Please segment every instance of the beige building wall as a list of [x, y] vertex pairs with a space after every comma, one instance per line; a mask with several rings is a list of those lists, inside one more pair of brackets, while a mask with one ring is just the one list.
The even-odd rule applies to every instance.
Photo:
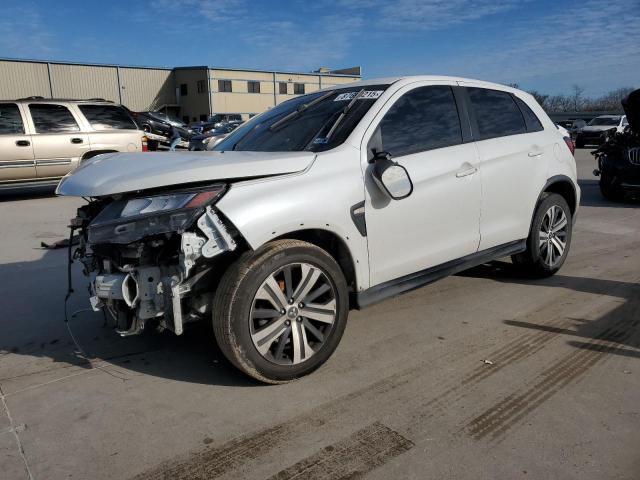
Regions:
[[50, 90], [47, 64], [43, 63], [4, 61], [0, 61], [0, 99], [4, 99], [8, 100], [33, 96], [37, 96], [50, 97]]
[[119, 102], [119, 96], [117, 76], [117, 67], [60, 64], [54, 64], [50, 64], [52, 89], [54, 98], [84, 99], [93, 98], [101, 98], [115, 102]]
[[[13, 99], [32, 96], [67, 98], [102, 98], [123, 104], [134, 111], [158, 110], [167, 107], [172, 111], [180, 111], [179, 115], [190, 122], [215, 113], [241, 113], [246, 120], [251, 114], [260, 113], [282, 102], [294, 97], [294, 84], [304, 84], [304, 93], [311, 93], [325, 87], [353, 82], [360, 79], [359, 75], [333, 75], [329, 73], [295, 73], [226, 69], [202, 67], [174, 68], [119, 67], [112, 65], [93, 65], [0, 60], [0, 99]], [[227, 80], [231, 82], [233, 92], [220, 92], [218, 80]], [[260, 82], [260, 93], [249, 92], [248, 85], [249, 81]], [[279, 94], [279, 82], [287, 83], [287, 94]], [[187, 95], [181, 95], [180, 87], [184, 83], [187, 87]], [[198, 82], [202, 82], [202, 91], [198, 93]]]
[[[210, 110], [209, 106], [208, 77], [208, 69], [205, 67], [197, 68], [179, 68], [174, 70], [175, 85], [177, 98], [180, 108], [180, 114], [187, 123], [200, 120], [202, 116], [208, 117]], [[205, 92], [198, 92], [198, 81], [204, 82]], [[187, 95], [182, 95], [180, 91], [181, 85], [186, 85], [187, 91]]]
[[[234, 70], [209, 69], [209, 81], [211, 92], [213, 113], [240, 113], [246, 118], [251, 114], [257, 114], [294, 97], [294, 84], [303, 84], [305, 94], [314, 92], [329, 86], [349, 83], [360, 80], [360, 76], [347, 76], [276, 72], [262, 72]], [[230, 80], [232, 84], [232, 92], [220, 92], [218, 80]], [[249, 93], [247, 81], [260, 81], [260, 93]], [[287, 83], [287, 94], [279, 94], [279, 83]]]
[[120, 80], [122, 96], [122, 103], [133, 111], [139, 111], [158, 110], [166, 106], [177, 105], [173, 71], [169, 69], [160, 69], [125, 67], [120, 67]]

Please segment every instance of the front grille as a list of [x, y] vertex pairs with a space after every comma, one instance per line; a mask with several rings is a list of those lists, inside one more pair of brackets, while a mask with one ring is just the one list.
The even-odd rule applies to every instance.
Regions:
[[628, 157], [630, 162], [635, 165], [640, 165], [640, 147], [632, 147], [634, 148], [629, 148], [627, 151]]

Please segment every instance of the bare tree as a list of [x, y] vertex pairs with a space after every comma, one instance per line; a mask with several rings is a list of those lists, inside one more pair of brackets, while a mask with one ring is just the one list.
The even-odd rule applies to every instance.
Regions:
[[584, 103], [584, 99], [583, 97], [585, 89], [578, 85], [574, 84], [572, 87], [572, 92], [570, 97], [571, 105], [573, 111], [580, 111], [583, 107]]

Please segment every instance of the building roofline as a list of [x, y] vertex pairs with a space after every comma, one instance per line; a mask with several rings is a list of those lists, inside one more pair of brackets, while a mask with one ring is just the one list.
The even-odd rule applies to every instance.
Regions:
[[261, 73], [306, 75], [354, 78], [361, 78], [361, 75], [354, 75], [326, 72], [328, 73], [275, 70], [266, 70], [251, 68], [237, 68], [202, 65], [196, 66], [161, 67], [157, 66], [127, 65], [103, 63], [81, 62], [62, 61], [35, 59], [25, 59], [0, 57], [0, 61], [12, 62], [63, 65], [86, 66], [102, 67], [121, 68], [132, 68], [156, 70], [169, 70], [167, 71], [198, 69], [233, 71], [244, 71]]

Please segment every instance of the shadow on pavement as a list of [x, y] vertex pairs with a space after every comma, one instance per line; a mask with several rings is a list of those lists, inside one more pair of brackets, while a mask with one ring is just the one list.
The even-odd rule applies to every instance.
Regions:
[[[0, 322], [0, 382], [33, 376], [34, 380], [40, 375], [64, 376], [72, 367], [93, 368], [76, 349], [64, 323], [64, 299], [67, 287], [66, 272], [66, 249], [44, 251], [41, 260], [0, 265], [0, 278], [7, 279], [0, 301], [2, 308]], [[263, 385], [242, 374], [229, 363], [217, 347], [210, 323], [205, 321], [190, 325], [183, 335], [177, 336], [170, 332], [145, 331], [141, 335], [124, 338], [119, 337], [110, 325], [106, 325], [102, 314], [88, 310], [88, 281], [80, 272], [80, 265], [75, 263], [73, 279], [75, 292], [68, 303], [69, 325], [80, 346], [95, 365], [108, 372], [114, 370], [116, 376], [130, 377], [141, 374], [186, 382], [216, 385], [241, 386], [256, 386]]]
[[581, 195], [580, 206], [589, 207], [622, 208], [637, 208], [640, 204], [640, 193], [636, 194], [628, 193], [623, 201], [610, 201], [604, 198], [601, 193], [599, 187], [599, 180], [590, 179], [588, 180], [579, 180], [578, 183], [581, 189]]
[[56, 186], [40, 186], [16, 188], [3, 188], [0, 192], [0, 202], [30, 200], [36, 198], [54, 197]]
[[593, 341], [606, 341], [612, 343], [606, 349], [607, 353], [636, 358], [640, 358], [640, 335], [640, 283], [571, 276], [558, 274], [544, 279], [534, 279], [523, 276], [514, 264], [502, 261], [494, 261], [458, 274], [469, 277], [492, 279], [499, 282], [564, 288], [586, 293], [616, 297], [622, 300], [618, 307], [596, 319], [568, 318], [575, 323], [574, 329], [560, 328], [552, 325], [505, 319], [504, 324], [517, 327], [562, 334], [575, 337], [579, 340], [569, 340], [568, 344], [580, 349], [602, 351], [602, 345]]

